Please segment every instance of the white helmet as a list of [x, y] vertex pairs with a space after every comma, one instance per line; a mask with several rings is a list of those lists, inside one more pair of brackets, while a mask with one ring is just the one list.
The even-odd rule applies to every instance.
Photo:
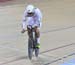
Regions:
[[26, 9], [27, 11], [27, 13], [31, 13], [34, 12], [35, 7], [32, 5], [28, 5]]

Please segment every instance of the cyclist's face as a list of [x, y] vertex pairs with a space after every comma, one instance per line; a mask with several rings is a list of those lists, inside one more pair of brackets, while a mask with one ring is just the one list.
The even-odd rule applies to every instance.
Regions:
[[30, 12], [32, 13], [28, 13], [29, 18], [30, 17], [34, 16], [34, 12]]

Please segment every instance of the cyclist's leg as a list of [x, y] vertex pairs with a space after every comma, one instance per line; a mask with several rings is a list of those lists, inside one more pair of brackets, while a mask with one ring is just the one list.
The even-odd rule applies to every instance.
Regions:
[[36, 47], [39, 48], [40, 48], [40, 28], [36, 26], [35, 25], [35, 29], [34, 27], [37, 39], [37, 43]]
[[27, 27], [28, 37], [31, 37], [31, 29]]

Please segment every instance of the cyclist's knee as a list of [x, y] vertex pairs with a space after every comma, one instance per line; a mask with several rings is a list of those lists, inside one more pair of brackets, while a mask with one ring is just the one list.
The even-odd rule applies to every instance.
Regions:
[[35, 30], [37, 38], [40, 37], [40, 32], [38, 28], [35, 29]]

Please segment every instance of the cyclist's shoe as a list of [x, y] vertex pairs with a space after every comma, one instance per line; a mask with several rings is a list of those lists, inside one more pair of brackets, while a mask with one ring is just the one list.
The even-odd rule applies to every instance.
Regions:
[[40, 44], [38, 44], [37, 43], [36, 48], [40, 49]]

